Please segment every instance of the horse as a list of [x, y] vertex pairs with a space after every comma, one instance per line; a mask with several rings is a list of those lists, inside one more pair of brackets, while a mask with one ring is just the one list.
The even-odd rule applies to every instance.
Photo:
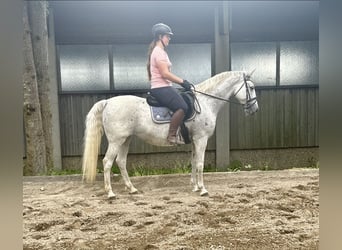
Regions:
[[[115, 160], [121, 173], [125, 185], [128, 189], [130, 194], [138, 193], [138, 191], [131, 182], [126, 169], [127, 156], [131, 139], [133, 134], [148, 143], [157, 146], [172, 146], [166, 139], [168, 134], [169, 124], [157, 124], [151, 119], [150, 107], [145, 98], [132, 95], [122, 95], [99, 101], [94, 104], [88, 113], [85, 120], [85, 131], [83, 144], [82, 177], [83, 181], [90, 183], [94, 182], [97, 172], [97, 165], [98, 155], [102, 136], [104, 132], [108, 141], [108, 147], [103, 160], [105, 190], [108, 194], [109, 199], [117, 197], [112, 190], [111, 183], [111, 169]], [[227, 71], [218, 74], [196, 85], [193, 85], [193, 91], [200, 106], [201, 111], [191, 120], [184, 123], [187, 128], [191, 139], [192, 149], [191, 170], [191, 182], [194, 187], [193, 192], [200, 192], [200, 196], [208, 195], [208, 192], [204, 185], [203, 178], [203, 169], [204, 165], [205, 151], [209, 137], [213, 135], [216, 124], [216, 119], [220, 110], [226, 102], [235, 102], [228, 98], [235, 97], [237, 103], [243, 106], [246, 115], [252, 115], [259, 109], [254, 84], [251, 80], [251, 73], [247, 73], [243, 71]]]

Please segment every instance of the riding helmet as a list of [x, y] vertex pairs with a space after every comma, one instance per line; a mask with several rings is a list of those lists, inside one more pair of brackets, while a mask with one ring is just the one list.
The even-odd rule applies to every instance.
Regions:
[[168, 25], [162, 23], [159, 23], [155, 24], [152, 28], [152, 33], [154, 38], [158, 38], [159, 35], [163, 35], [167, 34], [169, 35], [173, 35], [173, 33], [171, 29]]

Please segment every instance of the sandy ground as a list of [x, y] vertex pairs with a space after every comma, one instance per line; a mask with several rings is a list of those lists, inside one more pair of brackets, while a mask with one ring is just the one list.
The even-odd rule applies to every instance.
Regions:
[[107, 200], [102, 180], [96, 181], [94, 185], [82, 184], [79, 176], [59, 177], [24, 177], [23, 186], [23, 241], [24, 249], [176, 249], [318, 249], [319, 237], [319, 171], [315, 169], [293, 169], [295, 170], [238, 172], [234, 173], [207, 173], [204, 178], [210, 196], [202, 197], [191, 191], [190, 175], [173, 175], [133, 177], [132, 182], [140, 190], [139, 194], [129, 195], [125, 189], [120, 176], [112, 176], [113, 190], [117, 195], [117, 200]]

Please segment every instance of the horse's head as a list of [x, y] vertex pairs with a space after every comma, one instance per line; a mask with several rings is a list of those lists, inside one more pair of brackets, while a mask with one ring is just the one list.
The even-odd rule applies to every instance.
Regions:
[[234, 92], [234, 95], [239, 102], [244, 105], [244, 110], [246, 114], [247, 115], [251, 115], [258, 111], [258, 103], [256, 97], [256, 93], [254, 84], [251, 80], [251, 75], [252, 75], [254, 71], [250, 72], [252, 73], [248, 73], [242, 72], [239, 82], [239, 83], [235, 84], [236, 88]]

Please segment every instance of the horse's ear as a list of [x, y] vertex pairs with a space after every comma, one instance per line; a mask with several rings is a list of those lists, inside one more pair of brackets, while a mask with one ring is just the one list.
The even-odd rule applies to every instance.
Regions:
[[249, 74], [248, 72], [248, 76], [251, 77], [254, 72], [255, 72], [256, 68], [254, 68]]

